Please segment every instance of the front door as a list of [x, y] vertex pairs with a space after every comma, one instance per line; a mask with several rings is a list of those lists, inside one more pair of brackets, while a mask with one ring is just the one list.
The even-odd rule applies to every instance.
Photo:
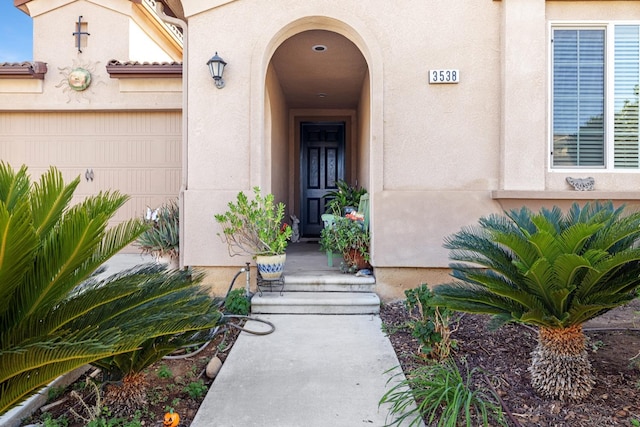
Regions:
[[323, 227], [321, 216], [325, 211], [325, 205], [327, 201], [327, 193], [337, 189], [337, 181], [344, 180], [345, 172], [345, 122], [334, 123], [303, 122], [301, 126], [301, 217], [300, 229], [302, 237], [318, 237]]

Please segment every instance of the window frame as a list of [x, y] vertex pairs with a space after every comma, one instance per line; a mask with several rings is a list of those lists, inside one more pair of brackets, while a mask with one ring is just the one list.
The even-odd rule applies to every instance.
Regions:
[[[549, 48], [548, 57], [549, 62], [547, 75], [548, 93], [548, 115], [547, 168], [548, 172], [563, 173], [573, 172], [596, 173], [629, 173], [636, 174], [640, 173], [640, 165], [637, 169], [627, 168], [615, 168], [615, 148], [614, 140], [615, 102], [615, 25], [635, 25], [640, 27], [640, 21], [636, 20], [586, 21], [576, 21], [554, 20], [549, 22], [548, 29], [548, 44]], [[554, 30], [577, 30], [604, 29], [605, 64], [604, 75], [604, 160], [604, 165], [599, 167], [585, 166], [568, 167], [564, 166], [554, 167], [553, 162], [554, 137], [553, 132], [554, 111], [553, 106], [554, 99], [553, 95], [554, 53], [553, 42]]]

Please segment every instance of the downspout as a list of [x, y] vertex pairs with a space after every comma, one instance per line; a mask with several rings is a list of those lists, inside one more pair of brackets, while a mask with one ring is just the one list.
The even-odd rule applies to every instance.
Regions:
[[[166, 15], [164, 12], [164, 4], [156, 0], [155, 6], [156, 14], [164, 21], [182, 28], [183, 34], [183, 49], [182, 72], [182, 159], [181, 184], [178, 201], [181, 220], [179, 222], [179, 241], [184, 243], [184, 194], [188, 187], [188, 164], [187, 160], [188, 150], [188, 87], [188, 74], [187, 70], [188, 58], [188, 34], [187, 23], [180, 19]], [[180, 268], [184, 268], [184, 253], [181, 246], [179, 253], [179, 264]]]

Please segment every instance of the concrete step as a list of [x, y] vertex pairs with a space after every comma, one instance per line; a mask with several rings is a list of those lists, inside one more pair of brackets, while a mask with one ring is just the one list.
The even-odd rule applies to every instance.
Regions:
[[256, 293], [253, 297], [251, 303], [251, 312], [257, 314], [379, 314], [380, 308], [380, 299], [374, 292], [291, 292], [287, 291], [281, 292], [268, 292]]
[[323, 284], [339, 284], [362, 285], [371, 285], [375, 284], [375, 278], [373, 275], [363, 276], [357, 276], [353, 274], [344, 274], [337, 272], [332, 272], [328, 273], [324, 272], [318, 273], [313, 272], [307, 273], [298, 273], [300, 272], [291, 274], [287, 273], [284, 277], [284, 281], [286, 285], [295, 284], [314, 284], [318, 285]]
[[[374, 275], [364, 276], [358, 276], [351, 274], [343, 274], [334, 272], [329, 274], [303, 273], [285, 274], [284, 281], [283, 291], [292, 292], [374, 292], [376, 283]], [[277, 282], [273, 282], [273, 289], [269, 289], [269, 282], [264, 282], [265, 290], [281, 290]]]
[[284, 291], [289, 292], [374, 292], [375, 288], [375, 283], [286, 283], [285, 281]]

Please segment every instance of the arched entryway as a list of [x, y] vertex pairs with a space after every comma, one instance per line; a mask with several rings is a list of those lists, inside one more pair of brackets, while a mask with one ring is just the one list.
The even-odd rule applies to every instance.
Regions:
[[265, 114], [270, 165], [270, 179], [273, 190], [286, 194], [290, 213], [300, 216], [302, 237], [317, 237], [322, 227], [320, 215], [324, 212], [324, 194], [336, 189], [336, 180], [345, 180], [350, 184], [368, 187], [370, 150], [369, 134], [370, 96], [369, 69], [362, 52], [351, 40], [337, 32], [321, 29], [307, 29], [288, 37], [276, 47], [267, 69]]

